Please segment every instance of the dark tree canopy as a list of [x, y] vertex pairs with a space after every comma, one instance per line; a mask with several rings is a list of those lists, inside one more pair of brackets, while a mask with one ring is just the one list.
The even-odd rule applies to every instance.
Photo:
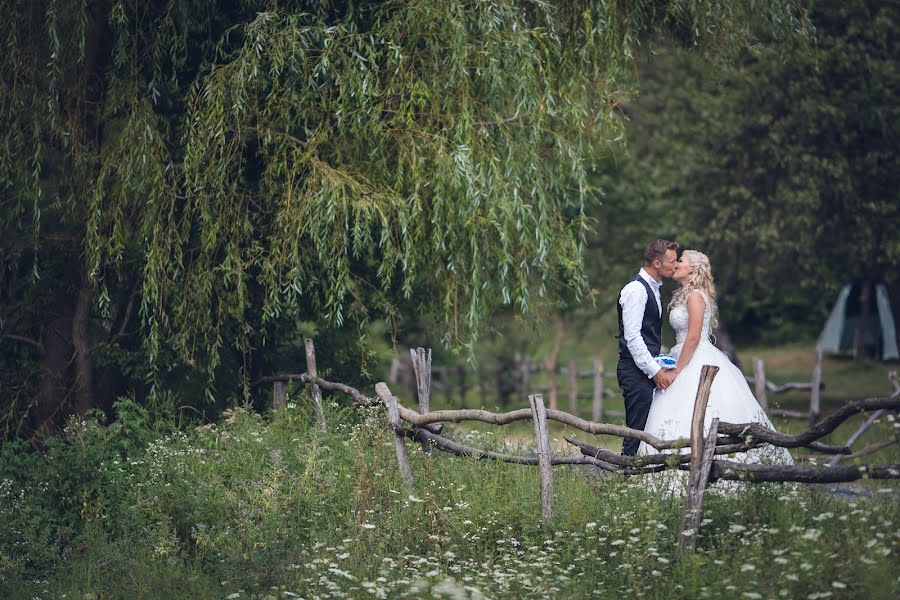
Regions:
[[900, 12], [896, 4], [857, 0], [850, 2], [823, 0], [810, 3], [809, 16], [817, 34], [813, 46], [797, 40], [762, 40], [728, 63], [716, 65], [670, 46], [640, 61], [640, 94], [630, 106], [633, 159], [604, 170], [610, 208], [626, 205], [633, 214], [598, 214], [599, 219], [616, 223], [638, 219], [628, 197], [643, 196], [649, 221], [665, 222], [667, 234], [709, 253], [721, 290], [725, 321], [744, 339], [784, 340], [816, 336], [842, 284], [854, 279], [897, 281], [896, 265], [900, 262], [900, 155], [897, 150], [900, 133], [900, 75], [897, 46]]

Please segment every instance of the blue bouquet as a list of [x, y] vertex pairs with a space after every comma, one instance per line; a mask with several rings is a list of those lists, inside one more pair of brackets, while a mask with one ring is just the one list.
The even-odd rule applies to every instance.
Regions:
[[659, 354], [654, 357], [654, 360], [664, 369], [674, 369], [677, 364], [677, 360], [669, 354]]

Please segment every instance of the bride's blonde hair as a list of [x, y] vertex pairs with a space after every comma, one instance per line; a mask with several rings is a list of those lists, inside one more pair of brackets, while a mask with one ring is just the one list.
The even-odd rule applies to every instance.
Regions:
[[685, 303], [689, 294], [696, 290], [702, 291], [711, 311], [710, 330], [714, 330], [718, 324], [716, 294], [714, 281], [708, 257], [701, 252], [694, 250], [685, 250], [681, 256], [681, 260], [687, 262], [691, 269], [690, 273], [679, 289], [674, 294], [670, 304], [670, 309], [677, 304]]

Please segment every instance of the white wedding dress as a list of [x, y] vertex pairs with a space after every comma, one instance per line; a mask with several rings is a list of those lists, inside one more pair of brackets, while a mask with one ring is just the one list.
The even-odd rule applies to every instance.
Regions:
[[[704, 421], [704, 436], [708, 431], [713, 418], [735, 424], [757, 422], [770, 429], [775, 429], [753, 395], [742, 372], [717, 348], [709, 341], [710, 333], [711, 309], [704, 293], [698, 290], [691, 293], [700, 293], [706, 302], [706, 306], [700, 341], [690, 361], [666, 391], [656, 388], [644, 430], [661, 439], [669, 440], [681, 437], [690, 437], [693, 409], [703, 365], [713, 365], [719, 368], [712, 385]], [[747, 463], [794, 464], [788, 450], [766, 444], [759, 448], [746, 452], [720, 457]], [[688, 331], [688, 311], [685, 297], [685, 302], [673, 306], [670, 311], [669, 321], [676, 335], [677, 344], [669, 353], [674, 357], [678, 358]], [[654, 448], [642, 442], [638, 450], [638, 455], [655, 454]], [[689, 453], [690, 448], [683, 448], [680, 452]]]

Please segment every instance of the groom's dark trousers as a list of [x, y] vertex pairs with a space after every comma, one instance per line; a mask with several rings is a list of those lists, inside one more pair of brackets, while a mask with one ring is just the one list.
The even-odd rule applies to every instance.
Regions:
[[[617, 379], [623, 394], [626, 413], [626, 426], [633, 429], [641, 430], [645, 427], [656, 383], [636, 365], [625, 340], [620, 291], [620, 300], [617, 304], [619, 333]], [[643, 312], [640, 333], [642, 339], [651, 355], [660, 353], [661, 340], [662, 316], [650, 286], [639, 275], [633, 278], [645, 288], [647, 297]], [[635, 456], [641, 441], [631, 438], [624, 438], [622, 454]]]
[[[623, 392], [626, 414], [626, 426], [633, 429], [641, 430], [645, 427], [655, 387], [654, 381], [648, 378], [646, 374], [638, 368], [630, 357], [624, 358], [620, 356], [617, 368], [617, 377], [618, 383]], [[632, 456], [636, 454], [640, 441], [632, 438], [624, 438], [622, 454]]]

